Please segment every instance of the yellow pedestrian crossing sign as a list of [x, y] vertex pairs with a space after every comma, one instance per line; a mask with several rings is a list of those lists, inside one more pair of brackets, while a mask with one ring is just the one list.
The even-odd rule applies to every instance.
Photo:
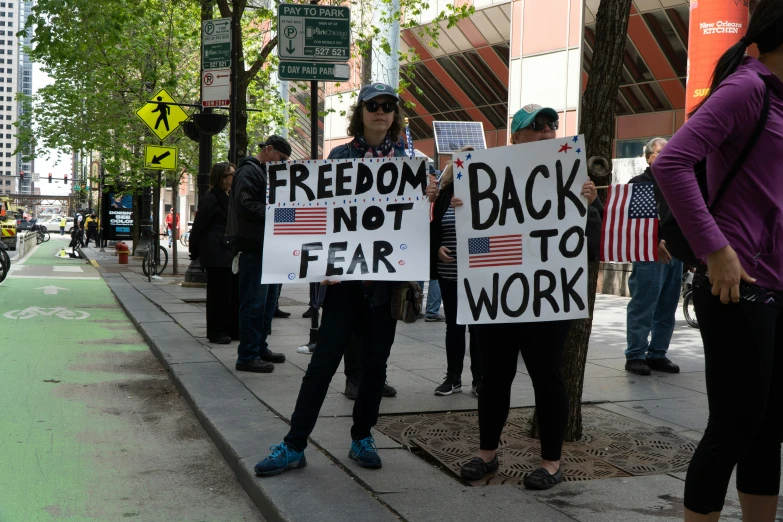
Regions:
[[176, 170], [178, 163], [178, 147], [163, 146], [145, 145], [145, 167], [157, 170]]
[[188, 118], [188, 114], [179, 107], [171, 96], [165, 89], [161, 89], [158, 93], [151, 98], [143, 107], [136, 111], [137, 115], [158, 138], [159, 140], [163, 140], [175, 131]]

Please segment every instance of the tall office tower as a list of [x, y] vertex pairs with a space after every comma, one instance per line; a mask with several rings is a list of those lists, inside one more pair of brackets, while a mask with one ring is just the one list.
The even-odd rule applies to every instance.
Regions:
[[[28, 96], [32, 96], [32, 80], [33, 68], [31, 60], [23, 50], [32, 46], [31, 38], [28, 36], [16, 42], [17, 50], [17, 66], [18, 76], [15, 84], [18, 92]], [[33, 194], [34, 178], [34, 161], [23, 161], [20, 154], [11, 162], [16, 164], [16, 173], [24, 172], [19, 189], [19, 193], [26, 194]], [[17, 29], [25, 26], [27, 17], [31, 12], [34, 1], [24, 1], [18, 3], [19, 22], [12, 30], [6, 29], [7, 34], [13, 35]], [[10, 133], [13, 141], [12, 150], [16, 145], [15, 133], [17, 129], [12, 127], [9, 134], [8, 124], [4, 126], [5, 136], [7, 142]], [[20, 117], [24, 114], [25, 108], [21, 102], [14, 100], [17, 115]], [[13, 2], [7, 2], [9, 14], [14, 12]], [[32, 150], [27, 150], [24, 155], [32, 156]], [[0, 13], [2, 10], [2, 2], [0, 2]], [[0, 23], [3, 17], [0, 16]], [[6, 91], [6, 100], [8, 99]]]

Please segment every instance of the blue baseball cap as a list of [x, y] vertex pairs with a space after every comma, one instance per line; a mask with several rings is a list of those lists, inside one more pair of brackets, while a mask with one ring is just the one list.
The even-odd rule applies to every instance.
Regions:
[[553, 121], [559, 121], [559, 114], [553, 108], [545, 108], [537, 104], [530, 104], [523, 107], [516, 112], [513, 117], [511, 127], [511, 133], [530, 126], [540, 112], [551, 117]]
[[372, 83], [361, 88], [358, 98], [359, 102], [367, 101], [379, 96], [389, 96], [399, 101], [399, 97], [394, 88], [389, 85], [382, 83]]

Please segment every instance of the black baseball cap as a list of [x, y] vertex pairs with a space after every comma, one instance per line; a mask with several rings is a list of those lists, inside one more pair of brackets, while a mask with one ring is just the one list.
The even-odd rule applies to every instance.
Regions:
[[394, 88], [387, 84], [381, 83], [372, 83], [361, 88], [358, 98], [359, 102], [367, 101], [379, 96], [388, 96], [392, 97], [396, 100], [400, 99]]
[[272, 135], [268, 137], [266, 141], [259, 144], [259, 147], [263, 148], [267, 146], [272, 146], [276, 150], [286, 156], [290, 157], [292, 150], [290, 145], [286, 139], [280, 136], [276, 135]]

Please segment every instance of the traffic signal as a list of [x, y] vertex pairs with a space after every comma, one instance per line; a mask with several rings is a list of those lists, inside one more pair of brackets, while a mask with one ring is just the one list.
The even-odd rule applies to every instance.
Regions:
[[68, 182], [68, 178], [67, 174], [65, 175], [64, 176], [64, 183], [67, 184]]
[[48, 175], [48, 181], [51, 185], [52, 181], [52, 175], [50, 172]]
[[20, 171], [20, 181], [24, 179], [24, 172], [22, 171]]

